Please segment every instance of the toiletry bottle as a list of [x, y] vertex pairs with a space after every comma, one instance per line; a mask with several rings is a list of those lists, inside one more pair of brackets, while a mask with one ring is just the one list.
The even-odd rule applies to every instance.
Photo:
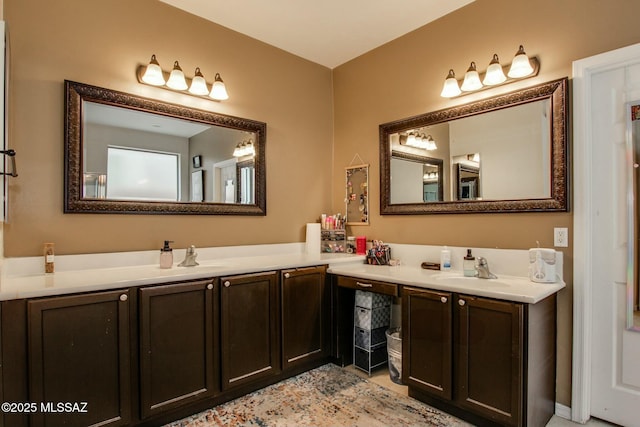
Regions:
[[476, 273], [475, 261], [475, 257], [472, 254], [471, 249], [467, 249], [467, 254], [464, 258], [463, 263], [463, 268], [464, 276], [469, 277], [475, 277]]
[[445, 247], [441, 250], [440, 259], [440, 269], [444, 271], [448, 271], [451, 270], [451, 253], [447, 246], [443, 246]]
[[45, 269], [45, 273], [54, 273], [54, 243], [45, 243], [44, 246], [44, 255]]
[[160, 251], [160, 268], [171, 268], [173, 264], [173, 253], [172, 249], [169, 244], [174, 241], [170, 241], [164, 240], [164, 247]]

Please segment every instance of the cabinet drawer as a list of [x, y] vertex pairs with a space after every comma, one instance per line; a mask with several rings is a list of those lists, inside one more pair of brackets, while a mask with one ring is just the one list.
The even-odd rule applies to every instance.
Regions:
[[396, 297], [399, 296], [399, 289], [398, 285], [389, 283], [373, 281], [365, 279], [361, 279], [343, 276], [338, 276], [338, 280], [337, 282], [338, 286], [348, 288], [368, 291], [371, 292], [388, 295]]

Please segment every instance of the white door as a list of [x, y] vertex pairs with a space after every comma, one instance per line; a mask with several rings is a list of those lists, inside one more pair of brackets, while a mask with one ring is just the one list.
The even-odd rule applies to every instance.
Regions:
[[574, 235], [574, 355], [572, 409], [572, 419], [583, 423], [590, 415], [626, 426], [640, 426], [640, 332], [626, 330], [626, 286], [628, 230], [627, 226], [626, 135], [626, 102], [640, 99], [640, 44], [578, 61], [574, 63]]

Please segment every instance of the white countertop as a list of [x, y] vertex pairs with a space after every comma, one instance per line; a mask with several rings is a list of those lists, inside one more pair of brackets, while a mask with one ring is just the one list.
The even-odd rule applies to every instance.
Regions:
[[[142, 286], [180, 281], [204, 279], [234, 275], [321, 265], [329, 265], [328, 273], [444, 291], [463, 293], [525, 303], [535, 303], [564, 288], [565, 284], [560, 277], [554, 284], [533, 283], [525, 276], [529, 260], [528, 251], [481, 248], [474, 248], [474, 252], [489, 259], [491, 268], [499, 279], [465, 278], [459, 269], [465, 248], [452, 248], [454, 270], [447, 272], [425, 270], [420, 267], [421, 260], [435, 260], [439, 253], [440, 247], [413, 245], [392, 245], [392, 253], [402, 260], [402, 265], [396, 267], [369, 265], [364, 264], [364, 256], [344, 254], [306, 254], [301, 243], [287, 244], [256, 245], [197, 249], [199, 267], [177, 267], [178, 263], [184, 258], [185, 249], [174, 249], [174, 266], [170, 269], [160, 269], [158, 265], [158, 251], [129, 252], [105, 254], [89, 254], [56, 256], [56, 273], [44, 274], [43, 257], [19, 258], [8, 258], [3, 260], [0, 278], [0, 300], [7, 300], [59, 295]], [[562, 272], [562, 255], [558, 254], [558, 271]]]
[[447, 272], [428, 270], [417, 267], [405, 265], [395, 266], [384, 266], [360, 264], [345, 264], [341, 265], [331, 265], [328, 271], [329, 273], [365, 279], [451, 292], [455, 292], [525, 303], [536, 303], [566, 287], [564, 282], [560, 280], [555, 283], [535, 283], [525, 277], [498, 275], [498, 279], [483, 279], [464, 277], [461, 271], [451, 271]]
[[284, 254], [223, 258], [202, 261], [198, 259], [200, 266], [190, 267], [174, 267], [170, 269], [160, 269], [158, 265], [148, 265], [106, 268], [97, 268], [56, 272], [51, 274], [35, 274], [3, 277], [0, 286], [0, 300], [7, 300], [79, 293], [83, 292], [124, 288], [187, 280], [193, 280], [292, 268], [331, 264], [363, 262], [364, 256], [341, 254], [324, 254], [310, 255], [303, 253]]

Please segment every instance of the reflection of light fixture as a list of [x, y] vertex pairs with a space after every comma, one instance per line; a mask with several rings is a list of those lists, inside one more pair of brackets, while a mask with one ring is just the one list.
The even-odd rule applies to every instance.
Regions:
[[437, 149], [437, 146], [434, 140], [431, 135], [428, 135], [426, 138], [427, 150], [432, 151]]
[[248, 140], [237, 144], [234, 150], [233, 155], [235, 157], [255, 156], [255, 148], [252, 140]]
[[138, 82], [175, 91], [189, 94], [219, 101], [228, 99], [229, 97], [224, 83], [219, 73], [216, 73], [214, 82], [209, 91], [209, 87], [199, 67], [195, 68], [195, 75], [192, 79], [186, 78], [177, 60], [174, 62], [174, 66], [171, 73], [167, 73], [162, 70], [154, 54], [151, 59], [148, 65], [142, 65], [138, 67], [137, 74]]
[[430, 151], [437, 149], [437, 146], [432, 136], [428, 135], [426, 136], [417, 132], [410, 131], [406, 137], [407, 138], [400, 138], [400, 144], [410, 146], [410, 147], [422, 149]]
[[[530, 77], [536, 76], [539, 71], [539, 60], [535, 57], [528, 58], [521, 44], [511, 64], [503, 67], [499, 61], [498, 55], [494, 54], [492, 59], [485, 73], [479, 75], [475, 66], [475, 62], [472, 62], [466, 73], [460, 88], [460, 81], [456, 80], [454, 70], [450, 69], [444, 84], [441, 94], [442, 97], [449, 98], [455, 97], [464, 93], [468, 93]], [[505, 70], [509, 71], [505, 77]]]
[[436, 172], [428, 172], [423, 174], [423, 181], [427, 181], [438, 180], [438, 173]]

